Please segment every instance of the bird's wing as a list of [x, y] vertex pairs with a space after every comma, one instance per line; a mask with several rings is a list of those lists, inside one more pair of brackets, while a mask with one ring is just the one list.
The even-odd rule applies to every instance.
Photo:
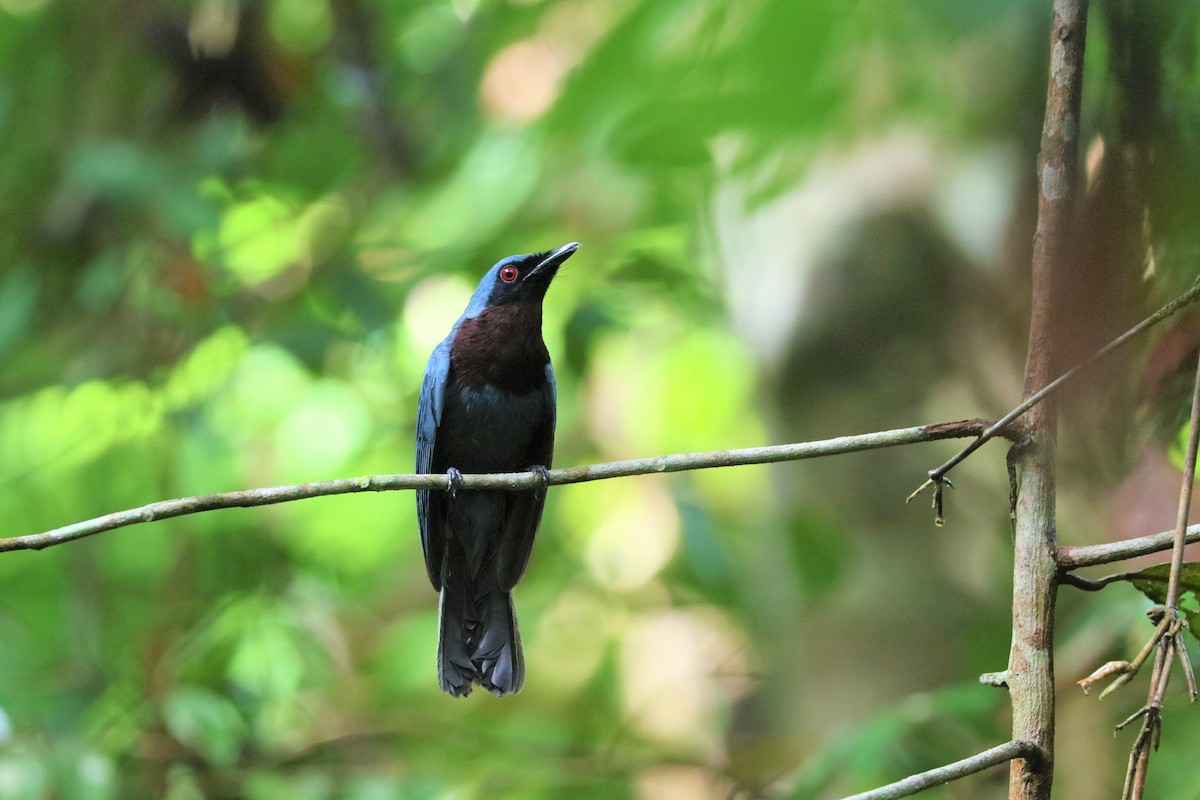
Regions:
[[[450, 365], [450, 339], [448, 338], [435, 348], [429, 359], [419, 397], [416, 437], [416, 473], [427, 474], [433, 471], [437, 435], [443, 412], [444, 396]], [[445, 551], [445, 515], [442, 508], [444, 501], [443, 492], [423, 489], [416, 491], [417, 512], [422, 545], [429, 578], [435, 589], [440, 590], [442, 561]]]
[[[501, 591], [509, 591], [521, 578], [526, 568], [543, 511], [545, 499], [545, 491], [515, 492], [509, 506], [504, 533], [501, 539], [497, 556], [497, 567]], [[556, 414], [556, 387], [552, 366], [548, 362], [545, 369], [546, 382], [543, 388], [544, 410], [542, 420], [529, 452], [529, 466], [542, 466], [549, 470], [552, 463]]]

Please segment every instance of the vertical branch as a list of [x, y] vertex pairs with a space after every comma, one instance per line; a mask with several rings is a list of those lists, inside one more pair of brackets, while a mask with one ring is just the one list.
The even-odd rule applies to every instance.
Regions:
[[[1028, 440], [1011, 455], [1015, 467], [1013, 637], [1007, 680], [1013, 708], [1013, 739], [1033, 742], [1042, 752], [1042, 759], [1015, 759], [1010, 766], [1010, 800], [1049, 800], [1053, 773], [1054, 697], [1052, 648], [1057, 584], [1055, 506], [1056, 406], [1052, 399], [1033, 409], [1025, 423]], [[1033, 249], [1031, 317], [1024, 392], [1027, 397], [1049, 383], [1055, 370], [1054, 343], [1061, 306], [1057, 278], [1067, 245], [1075, 196], [1087, 0], [1055, 0], [1051, 39], [1051, 54], [1046, 106], [1038, 163], [1038, 217]]]
[[1179, 604], [1181, 576], [1189, 517], [1195, 479], [1197, 455], [1197, 451], [1200, 446], [1200, 363], [1198, 363], [1194, 385], [1189, 428], [1189, 435], [1179, 502], [1166, 605], [1169, 614], [1178, 610]]
[[1042, 752], [1042, 759], [1015, 759], [1010, 766], [1010, 800], [1048, 800], [1053, 775], [1054, 713], [1053, 631], [1057, 584], [1054, 553], [1056, 548], [1054, 463], [1055, 451], [1053, 420], [1042, 412], [1038, 415], [1047, 421], [1032, 432], [1029, 445], [1015, 457], [1017, 470], [1015, 518], [1012, 641], [1007, 679], [1013, 711], [1013, 735], [1035, 743]]

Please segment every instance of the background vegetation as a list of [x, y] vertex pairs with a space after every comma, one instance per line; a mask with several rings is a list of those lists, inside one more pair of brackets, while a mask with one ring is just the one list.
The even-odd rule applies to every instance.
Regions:
[[[411, 468], [416, 397], [427, 354], [457, 316], [480, 274], [501, 256], [583, 242], [550, 292], [544, 328], [560, 383], [557, 465], [806, 439], [1003, 412], [1020, 394], [1037, 145], [1047, 68], [1048, 3], [947, 0], [406, 0], [0, 1], [0, 535], [25, 534], [166, 497]], [[0, 561], [0, 798], [310, 798], [838, 796], [967, 755], [1008, 738], [1006, 696], [975, 681], [1007, 661], [1010, 573], [1007, 481], [999, 444], [959, 469], [944, 529], [902, 498], [955, 446], [944, 444], [773, 468], [751, 467], [553, 489], [532, 567], [517, 593], [529, 664], [527, 690], [513, 699], [442, 697], [434, 673], [436, 598], [423, 573], [411, 493], [355, 496], [182, 518]], [[1193, 279], [1200, 250], [1200, 8], [1187, 0], [1105, 0], [1092, 9], [1085, 98], [1088, 191], [1081, 207], [1066, 358], [1087, 352]], [[1059, 537], [1072, 544], [1170, 529], [1179, 477], [1172, 461], [1200, 319], [1193, 315], [1111, 365], [1065, 400]], [[1149, 632], [1132, 588], [1060, 602], [1058, 793], [1074, 799], [1114, 795], [1128, 748], [1110, 726], [1140, 705], [1142, 684], [1102, 705], [1069, 689], [1102, 660], [1129, 656]], [[1200, 719], [1173, 691], [1150, 785], [1155, 797], [1200, 798], [1193, 762]], [[929, 796], [1002, 797], [1005, 774], [992, 774]]]

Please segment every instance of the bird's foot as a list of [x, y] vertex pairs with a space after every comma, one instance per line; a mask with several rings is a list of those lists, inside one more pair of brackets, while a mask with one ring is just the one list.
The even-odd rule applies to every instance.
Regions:
[[456, 468], [452, 467], [447, 470], [447, 475], [448, 485], [447, 489], [450, 499], [455, 499], [463, 483], [463, 474]]
[[529, 467], [529, 471], [537, 475], [541, 482], [541, 486], [535, 489], [535, 493], [538, 499], [545, 498], [549, 484], [549, 472], [546, 466], [542, 465], [534, 465]]

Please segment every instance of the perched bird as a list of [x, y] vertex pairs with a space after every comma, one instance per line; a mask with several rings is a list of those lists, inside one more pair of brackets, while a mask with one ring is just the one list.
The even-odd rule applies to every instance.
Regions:
[[524, 660], [511, 591], [524, 573], [543, 510], [546, 489], [523, 491], [456, 491], [462, 473], [536, 471], [545, 476], [552, 459], [556, 397], [554, 375], [541, 332], [543, 298], [560, 265], [576, 251], [579, 243], [569, 243], [552, 251], [509, 257], [495, 264], [482, 279], [463, 314], [430, 356], [420, 394], [416, 441], [416, 472], [447, 473], [450, 491], [417, 490], [417, 513], [427, 572], [433, 587], [440, 591], [437, 670], [442, 691], [464, 697], [476, 682], [498, 696], [519, 691], [524, 683]]

